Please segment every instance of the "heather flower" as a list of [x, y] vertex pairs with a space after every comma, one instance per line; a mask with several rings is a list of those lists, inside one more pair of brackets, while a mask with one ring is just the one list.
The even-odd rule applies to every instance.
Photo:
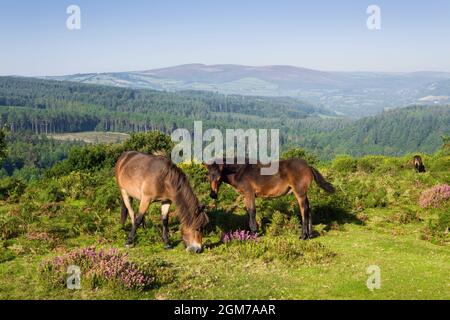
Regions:
[[95, 279], [94, 286], [103, 281], [112, 283], [116, 283], [128, 289], [136, 289], [141, 290], [149, 286], [153, 281], [153, 277], [143, 270], [136, 264], [128, 260], [128, 255], [125, 253], [121, 253], [116, 249], [112, 249], [106, 250], [102, 249], [98, 251], [93, 247], [78, 249], [66, 254], [44, 262], [41, 267], [42, 272], [48, 272], [52, 275], [56, 275], [57, 279], [56, 282], [63, 283], [65, 279], [67, 267], [71, 265], [75, 265], [81, 268], [83, 279]]
[[419, 201], [419, 205], [424, 208], [434, 207], [435, 208], [440, 206], [440, 204], [446, 201], [450, 198], [450, 186], [447, 184], [441, 184], [443, 185], [438, 185], [424, 191], [421, 195]]
[[248, 231], [242, 230], [237, 230], [235, 231], [231, 231], [223, 234], [220, 240], [224, 243], [228, 243], [232, 241], [244, 242], [245, 241], [254, 241], [258, 238], [256, 233], [252, 233]]

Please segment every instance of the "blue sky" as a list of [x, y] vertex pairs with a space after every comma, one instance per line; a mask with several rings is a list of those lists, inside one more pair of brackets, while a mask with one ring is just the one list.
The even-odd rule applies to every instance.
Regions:
[[[417, 1], [393, 0], [388, 1], [370, 0], [347, 1], [251, 0], [128, 0], [52, 0], [29, 1], [17, 0], [0, 0], [0, 75], [54, 75], [95, 72], [142, 70], [187, 63], [264, 65], [283, 64], [323, 70], [344, 71], [398, 71], [403, 72], [425, 70], [450, 71], [450, 1], [444, 0]], [[82, 30], [70, 31], [66, 28], [66, 8], [73, 3], [81, 7]], [[366, 26], [367, 15], [366, 10], [371, 3], [381, 7], [382, 29], [377, 31], [369, 31]]]

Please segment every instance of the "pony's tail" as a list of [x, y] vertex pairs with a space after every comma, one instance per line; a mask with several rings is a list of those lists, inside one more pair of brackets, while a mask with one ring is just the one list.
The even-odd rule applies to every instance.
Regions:
[[325, 179], [318, 170], [312, 167], [310, 167], [314, 177], [315, 182], [319, 185], [319, 187], [326, 191], [327, 193], [331, 194], [335, 193], [335, 189], [333, 185], [329, 182], [325, 180]]
[[121, 220], [120, 220], [122, 225], [125, 225], [128, 214], [128, 210], [125, 205], [123, 201], [121, 201]]

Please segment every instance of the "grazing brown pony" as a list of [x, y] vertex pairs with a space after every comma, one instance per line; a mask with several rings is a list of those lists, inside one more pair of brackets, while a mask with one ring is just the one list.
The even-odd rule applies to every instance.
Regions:
[[417, 155], [415, 156], [414, 157], [414, 166], [417, 172], [421, 173], [426, 172], [426, 170], [423, 162], [421, 156]]
[[[132, 229], [125, 245], [131, 246], [135, 237], [137, 228], [142, 224], [146, 212], [151, 203], [158, 201], [162, 203], [162, 209], [163, 241], [168, 249], [170, 248], [168, 223], [170, 203], [174, 203], [177, 208], [177, 215], [181, 222], [181, 229], [184, 242], [188, 251], [200, 252], [202, 248], [203, 227], [208, 223], [208, 218], [193, 191], [185, 174], [169, 159], [161, 154], [150, 155], [137, 152], [125, 152], [120, 157], [115, 165], [116, 179], [122, 198], [122, 224], [124, 224], [129, 213], [132, 221]], [[139, 211], [136, 218], [129, 197], [140, 200]]]
[[261, 168], [265, 166], [259, 164], [250, 164], [247, 158], [244, 164], [235, 164], [237, 161], [227, 161], [224, 159], [219, 165], [217, 161], [210, 165], [204, 164], [208, 171], [208, 177], [211, 187], [210, 197], [217, 200], [219, 188], [222, 182], [229, 184], [238, 192], [244, 196], [245, 200], [245, 204], [249, 219], [249, 227], [251, 231], [256, 233], [258, 230], [256, 220], [255, 197], [269, 198], [278, 197], [293, 193], [297, 199], [300, 208], [302, 220], [302, 229], [301, 238], [306, 239], [312, 236], [312, 223], [307, 192], [313, 180], [323, 189], [328, 193], [332, 193], [335, 191], [333, 186], [328, 182], [324, 178], [315, 168], [308, 166], [304, 160], [298, 159], [285, 160], [279, 162], [279, 169], [277, 173], [273, 175], [261, 175]]

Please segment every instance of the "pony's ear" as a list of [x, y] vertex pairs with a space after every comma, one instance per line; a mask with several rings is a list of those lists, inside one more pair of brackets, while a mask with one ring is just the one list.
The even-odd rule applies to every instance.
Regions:
[[223, 172], [224, 166], [224, 164], [217, 164], [217, 166], [220, 172]]

